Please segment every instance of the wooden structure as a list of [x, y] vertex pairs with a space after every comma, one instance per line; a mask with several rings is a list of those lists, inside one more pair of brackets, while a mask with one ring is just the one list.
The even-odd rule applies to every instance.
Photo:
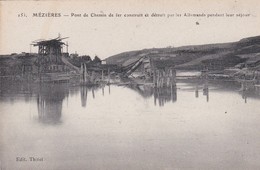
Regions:
[[86, 85], [103, 84], [110, 84], [110, 69], [112, 69], [113, 68], [109, 67], [109, 64], [107, 68], [106, 65], [93, 65], [85, 63], [82, 63], [80, 68], [81, 76], [81, 80], [80, 78], [81, 85]]
[[155, 60], [148, 56], [143, 56], [143, 57], [123, 68], [123, 77], [128, 77], [132, 74], [137, 70], [141, 73], [141, 77], [149, 81], [151, 79], [155, 87], [170, 87], [171, 85], [176, 83], [176, 71], [173, 64], [163, 60]]
[[136, 71], [142, 72], [145, 76], [146, 78], [151, 77], [153, 72], [152, 69], [152, 60], [151, 58], [147, 56], [144, 56], [140, 58], [136, 61], [122, 68], [123, 73], [122, 76], [124, 77], [128, 77], [133, 73]]
[[67, 46], [68, 45], [61, 41], [66, 38], [68, 37], [64, 38], [56, 37], [58, 38], [48, 40], [44, 40], [34, 41], [33, 44], [34, 46], [38, 46], [38, 57], [36, 63], [39, 68], [39, 72], [62, 72], [66, 71], [66, 69], [65, 65], [62, 61], [62, 56], [63, 46]]
[[174, 68], [172, 67], [166, 67], [162, 69], [158, 69], [160, 68], [154, 70], [153, 77], [153, 82], [156, 87], [169, 87], [173, 85], [176, 85], [176, 72]]
[[70, 82], [70, 80], [77, 82], [78, 80], [79, 73], [79, 69], [75, 66], [70, 63], [64, 55], [68, 56], [68, 52], [63, 54], [63, 50], [64, 46], [69, 46], [63, 42], [61, 41], [69, 37], [61, 38], [60, 36], [58, 37], [53, 39], [47, 40], [41, 40], [35, 41], [34, 40], [33, 45], [38, 47], [38, 53], [37, 58], [35, 62], [35, 64], [37, 67], [37, 73], [38, 73], [37, 77], [36, 82]]

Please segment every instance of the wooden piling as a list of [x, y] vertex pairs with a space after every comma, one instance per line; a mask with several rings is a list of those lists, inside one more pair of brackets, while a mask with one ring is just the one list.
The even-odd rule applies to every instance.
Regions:
[[87, 80], [87, 68], [85, 62], [84, 64], [84, 82], [88, 81]]
[[108, 67], [108, 84], [110, 84], [110, 69]]
[[101, 72], [102, 76], [101, 78], [103, 82], [104, 78], [104, 72], [102, 68], [102, 74]]

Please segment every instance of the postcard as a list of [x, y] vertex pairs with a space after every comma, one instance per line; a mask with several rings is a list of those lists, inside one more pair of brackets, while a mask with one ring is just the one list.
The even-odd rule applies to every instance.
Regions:
[[0, 170], [184, 170], [217, 170], [260, 169], [260, 107], [260, 2], [256, 0], [163, 0], [159, 1], [151, 0], [123, 0], [90, 0], [82, 1], [0, 1]]

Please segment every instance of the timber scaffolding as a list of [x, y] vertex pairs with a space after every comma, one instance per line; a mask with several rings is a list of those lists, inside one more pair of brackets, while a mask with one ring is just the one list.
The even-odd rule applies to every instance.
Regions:
[[[39, 47], [38, 48], [38, 53], [37, 58], [34, 64], [37, 68], [37, 76], [35, 81], [38, 82], [69, 82], [72, 80], [76, 82], [79, 75], [79, 69], [71, 64], [68, 60], [66, 56], [68, 56], [68, 45], [61, 41], [69, 37], [60, 38], [60, 34], [57, 38], [46, 40], [42, 40], [42, 39], [34, 41], [31, 45]], [[64, 45], [66, 47], [67, 51], [65, 54], [63, 51]]]

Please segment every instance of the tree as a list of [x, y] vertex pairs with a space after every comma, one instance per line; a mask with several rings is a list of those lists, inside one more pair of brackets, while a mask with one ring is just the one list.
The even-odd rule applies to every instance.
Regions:
[[82, 56], [83, 63], [84, 62], [88, 62], [92, 61], [91, 57], [89, 55], [86, 55]]
[[93, 58], [93, 63], [96, 64], [97, 64], [101, 63], [101, 59], [97, 56], [95, 56], [94, 60]]

